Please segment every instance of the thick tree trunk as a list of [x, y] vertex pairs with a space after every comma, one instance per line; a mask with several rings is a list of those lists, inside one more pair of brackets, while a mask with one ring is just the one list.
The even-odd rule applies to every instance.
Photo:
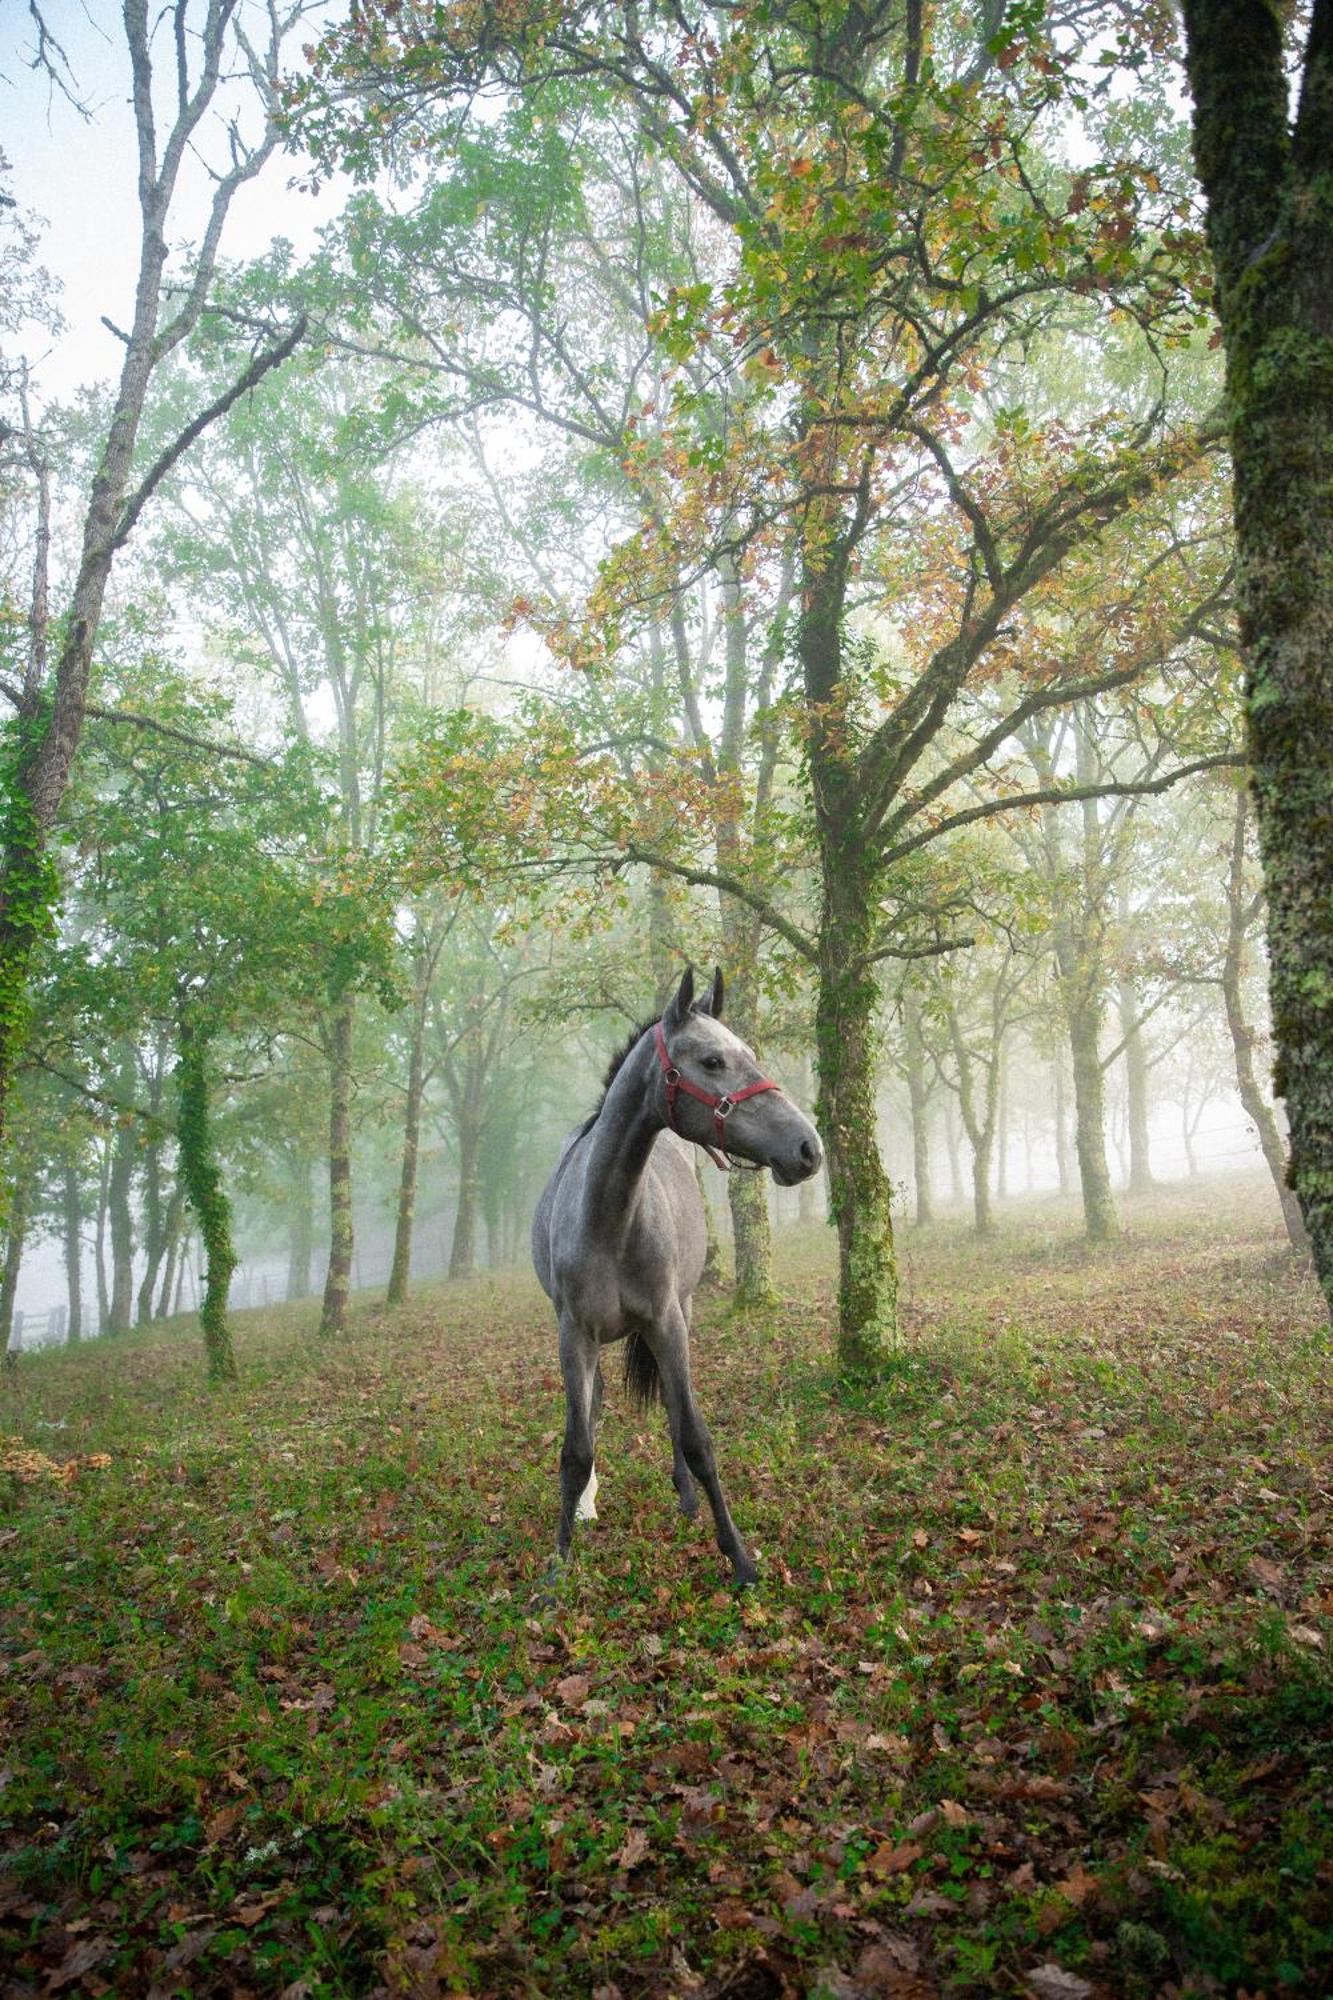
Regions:
[[803, 597], [797, 640], [807, 708], [812, 720], [807, 749], [821, 868], [816, 1043], [819, 1078], [818, 1126], [825, 1148], [831, 1214], [839, 1239], [838, 1365], [849, 1375], [872, 1376], [881, 1372], [899, 1345], [898, 1276], [891, 1212], [892, 1189], [878, 1150], [876, 1130], [876, 1027], [880, 999], [873, 956], [881, 887], [877, 854], [859, 822], [854, 733], [842, 709], [847, 695], [841, 676], [842, 622], [852, 541], [846, 537], [824, 547], [821, 533], [832, 524], [813, 507], [805, 526]]
[[915, 1222], [918, 1227], [929, 1227], [934, 1219], [929, 1137], [929, 1115], [930, 1093], [926, 1075], [926, 1059], [919, 998], [909, 984], [903, 991], [904, 1061], [912, 1127], [915, 1204]]
[[878, 1374], [898, 1345], [898, 1277], [891, 1215], [891, 1184], [881, 1161], [876, 1138], [876, 1097], [878, 986], [868, 962], [873, 907], [859, 857], [836, 857], [826, 849], [816, 1019], [816, 1044], [819, 1073], [819, 1129], [825, 1145], [831, 1214], [839, 1236], [839, 1364], [850, 1375]]
[[457, 1201], [448, 1272], [450, 1279], [472, 1277], [476, 1267], [476, 1241], [479, 1200], [481, 1129], [479, 1107], [472, 1100], [474, 1094], [470, 1087], [456, 1126], [459, 1159]]
[[1243, 791], [1237, 795], [1228, 883], [1228, 940], [1221, 973], [1221, 985], [1240, 1099], [1245, 1113], [1253, 1125], [1277, 1193], [1289, 1241], [1295, 1250], [1307, 1255], [1310, 1247], [1297, 1196], [1290, 1185], [1287, 1153], [1277, 1121], [1254, 1072], [1254, 1049], [1257, 1036], [1245, 1016], [1242, 988], [1247, 930], [1244, 872], [1247, 801]]
[[354, 1000], [346, 993], [333, 1004], [326, 1031], [330, 1112], [329, 1133], [330, 1247], [320, 1326], [321, 1336], [340, 1334], [346, 1326], [354, 1248], [351, 1163], [351, 1113]]
[[63, 1242], [67, 1295], [67, 1344], [78, 1345], [82, 1337], [82, 1225], [83, 1219], [82, 1192], [76, 1163], [71, 1159], [65, 1162], [62, 1185], [62, 1212]]
[[419, 955], [410, 1028], [409, 1062], [393, 1257], [386, 1297], [388, 1305], [399, 1305], [406, 1299], [410, 1276], [419, 1151], [420, 1124], [425, 1085], [424, 1053], [430, 994], [430, 977], [434, 961], [424, 950]]
[[199, 1309], [209, 1380], [216, 1383], [235, 1379], [237, 1373], [227, 1313], [231, 1277], [237, 1262], [231, 1233], [231, 1211], [214, 1151], [211, 1126], [206, 1037], [189, 1021], [182, 1021], [179, 1038], [177, 1134], [181, 1177], [200, 1230], [206, 1261], [204, 1295]]
[[0, 1275], [0, 1351], [11, 1364], [18, 1354], [13, 1344], [16, 1292], [27, 1231], [30, 1184], [26, 1176], [21, 1174], [12, 1185], [5, 1231], [5, 1258], [3, 1271]]
[[[734, 1252], [734, 1306], [741, 1312], [766, 1308], [777, 1301], [772, 1274], [772, 1240], [766, 1175], [747, 1173], [743, 1169], [732, 1172], [727, 1183]], [[723, 935], [727, 942], [728, 968], [726, 1013], [729, 1026], [749, 1045], [758, 1047], [758, 1012], [755, 993], [755, 968], [760, 941], [757, 923], [740, 921], [733, 899], [723, 898]]]
[[307, 1298], [311, 1291], [311, 1271], [314, 1247], [314, 1207], [310, 1161], [299, 1155], [291, 1163], [288, 1217], [288, 1263], [285, 1291], [287, 1303]]
[[133, 1303], [133, 1260], [134, 1244], [131, 1190], [135, 1156], [135, 1128], [131, 1118], [127, 1115], [117, 1128], [108, 1187], [108, 1211], [112, 1261], [112, 1274], [108, 1329], [113, 1334], [123, 1333], [130, 1327]]
[[1086, 1232], [1090, 1242], [1098, 1243], [1113, 1240], [1120, 1231], [1106, 1154], [1105, 1075], [1099, 1051], [1100, 995], [1087, 983], [1086, 972], [1080, 970], [1079, 983], [1084, 991], [1067, 994], [1067, 1020], [1072, 1061], [1075, 1108], [1075, 1146], [1083, 1203]]
[[1283, 40], [1284, 11], [1260, 0], [1184, 0], [1188, 73], [1194, 100], [1195, 159], [1205, 192], [1226, 358], [1237, 547], [1237, 600], [1246, 661], [1249, 746], [1266, 890], [1276, 1089], [1287, 1101], [1293, 1186], [1298, 1196], [1320, 1282], [1333, 1310], [1333, 673], [1333, 503], [1333, 217], [1328, 190], [1333, 144], [1333, 8], [1318, 0], [1310, 11], [1303, 81], [1293, 123]]

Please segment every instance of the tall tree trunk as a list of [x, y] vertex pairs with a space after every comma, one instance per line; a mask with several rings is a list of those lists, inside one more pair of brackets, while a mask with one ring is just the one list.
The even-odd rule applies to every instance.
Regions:
[[1138, 993], [1131, 979], [1123, 978], [1118, 983], [1118, 1011], [1124, 1049], [1129, 1160], [1128, 1191], [1132, 1196], [1150, 1193], [1155, 1184], [1151, 1168], [1149, 1122], [1149, 1070], [1142, 1032], [1138, 1022]]
[[1280, 1203], [1287, 1234], [1293, 1248], [1306, 1255], [1310, 1247], [1298, 1199], [1289, 1183], [1287, 1154], [1275, 1116], [1258, 1083], [1254, 1067], [1255, 1031], [1246, 1020], [1242, 988], [1248, 919], [1258, 911], [1246, 907], [1244, 873], [1247, 803], [1244, 791], [1237, 793], [1227, 890], [1228, 910], [1228, 939], [1222, 967], [1221, 984], [1239, 1094], [1244, 1112], [1254, 1127]]
[[473, 1276], [476, 1265], [476, 1236], [479, 1205], [481, 1130], [480, 1108], [475, 1100], [470, 1065], [465, 1096], [456, 1125], [459, 1160], [457, 1202], [448, 1273], [451, 1280]]
[[934, 1221], [929, 1138], [929, 1113], [930, 1093], [926, 1075], [926, 1058], [919, 997], [909, 982], [903, 989], [904, 1059], [912, 1128], [916, 1226], [927, 1227]]
[[320, 1326], [321, 1336], [340, 1334], [346, 1327], [354, 1246], [351, 1164], [351, 1111], [354, 1004], [351, 994], [344, 994], [333, 1003], [326, 1030], [330, 1112], [329, 1134], [330, 1246]]
[[[165, 1246], [165, 1205], [162, 1198], [161, 1173], [162, 1140], [155, 1132], [145, 1152], [143, 1223], [145, 1269], [138, 1289], [136, 1319], [140, 1325], [150, 1322], [153, 1316], [154, 1297]], [[156, 1077], [149, 1111], [155, 1116], [160, 1108], [160, 1090]]]
[[1105, 1074], [1100, 1054], [1101, 995], [1082, 967], [1076, 972], [1066, 999], [1066, 1016], [1072, 1061], [1075, 1111], [1075, 1148], [1082, 1194], [1086, 1233], [1091, 1243], [1112, 1241], [1120, 1230], [1106, 1153]]
[[176, 1277], [178, 1261], [181, 1255], [185, 1218], [185, 1191], [178, 1173], [168, 1204], [165, 1231], [165, 1246], [162, 1275], [155, 1314], [158, 1319], [166, 1318], [171, 1311], [173, 1287]]
[[12, 1365], [18, 1350], [12, 1346], [17, 1288], [27, 1229], [31, 1185], [27, 1173], [21, 1169], [13, 1180], [5, 1230], [5, 1258], [3, 1271], [0, 1275], [0, 1351]]
[[237, 1262], [231, 1233], [231, 1211], [214, 1151], [210, 1112], [207, 1036], [188, 1020], [182, 1020], [179, 1033], [177, 1133], [180, 1173], [199, 1228], [206, 1259], [204, 1294], [199, 1313], [210, 1381], [216, 1383], [235, 1379], [237, 1373], [227, 1313], [231, 1277]]
[[285, 1292], [286, 1301], [293, 1302], [309, 1297], [311, 1289], [311, 1270], [314, 1246], [314, 1208], [310, 1162], [298, 1154], [291, 1163], [288, 1214], [288, 1263]]
[[107, 1246], [110, 1197], [110, 1171], [115, 1142], [109, 1135], [102, 1143], [99, 1150], [98, 1199], [95, 1233], [95, 1270], [98, 1304], [98, 1334], [106, 1333], [110, 1327], [110, 1295], [107, 1271]]
[[1333, 144], [1333, 7], [1319, 0], [1310, 9], [1303, 78], [1293, 121], [1283, 34], [1286, 11], [1261, 0], [1184, 0], [1188, 74], [1194, 101], [1194, 154], [1205, 193], [1226, 359], [1237, 550], [1237, 601], [1247, 668], [1247, 723], [1266, 895], [1277, 1092], [1287, 1100], [1293, 1186], [1300, 1202], [1319, 1280], [1333, 1310], [1333, 673], [1333, 521], [1329, 469], [1333, 461], [1333, 218], [1328, 187]]
[[388, 1305], [402, 1304], [407, 1295], [411, 1268], [412, 1246], [418, 1167], [420, 1125], [425, 1086], [424, 1050], [434, 958], [423, 949], [418, 956], [410, 1031], [409, 1062], [393, 1257], [386, 1297]]
[[806, 520], [798, 646], [807, 709], [812, 719], [807, 749], [821, 870], [816, 1038], [819, 1079], [818, 1127], [825, 1146], [831, 1213], [839, 1238], [838, 1363], [844, 1374], [866, 1376], [879, 1374], [899, 1345], [898, 1274], [892, 1222], [892, 1188], [878, 1149], [876, 1129], [876, 1073], [879, 994], [873, 955], [881, 886], [877, 854], [860, 823], [854, 732], [844, 711], [847, 695], [841, 672], [842, 622], [853, 537], [843, 533], [826, 542], [831, 523], [826, 509], [813, 505]]
[[62, 1187], [62, 1210], [63, 1242], [68, 1306], [67, 1344], [78, 1345], [82, 1337], [82, 1272], [81, 1268], [82, 1240], [81, 1233], [83, 1218], [82, 1193], [77, 1164], [71, 1156], [64, 1164]]
[[112, 1277], [108, 1330], [116, 1335], [130, 1327], [133, 1302], [133, 1219], [130, 1199], [136, 1147], [134, 1122], [128, 1113], [117, 1126], [108, 1187], [108, 1208], [112, 1261]]

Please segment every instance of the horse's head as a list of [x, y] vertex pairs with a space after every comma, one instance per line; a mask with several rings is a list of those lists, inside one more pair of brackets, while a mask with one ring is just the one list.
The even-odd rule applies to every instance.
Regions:
[[813, 1125], [780, 1089], [763, 1076], [753, 1051], [722, 1023], [723, 979], [719, 968], [705, 993], [695, 997], [693, 969], [688, 966], [678, 989], [662, 1015], [660, 1052], [663, 1074], [660, 1086], [667, 1095], [668, 1122], [681, 1136], [700, 1145], [723, 1148], [730, 1155], [770, 1169], [780, 1185], [792, 1186], [816, 1174], [823, 1161], [822, 1145]]

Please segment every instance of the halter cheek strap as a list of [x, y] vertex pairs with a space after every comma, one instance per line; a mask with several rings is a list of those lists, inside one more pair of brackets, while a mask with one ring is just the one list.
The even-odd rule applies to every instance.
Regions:
[[779, 1089], [772, 1080], [761, 1080], [733, 1093], [715, 1094], [704, 1089], [683, 1075], [671, 1060], [660, 1020], [653, 1027], [654, 1044], [664, 1075], [668, 1126], [681, 1137], [676, 1121], [676, 1099], [682, 1091], [713, 1110], [715, 1145], [705, 1145], [704, 1150], [721, 1171], [730, 1171], [734, 1164], [726, 1150], [725, 1121], [737, 1104], [764, 1092]]

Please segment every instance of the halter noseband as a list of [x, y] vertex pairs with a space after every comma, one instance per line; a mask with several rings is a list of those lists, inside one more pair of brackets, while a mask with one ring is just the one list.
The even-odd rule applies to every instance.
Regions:
[[734, 1165], [743, 1164], [755, 1170], [763, 1170], [752, 1163], [733, 1162], [726, 1149], [725, 1121], [738, 1103], [767, 1091], [780, 1089], [772, 1080], [761, 1080], [732, 1093], [713, 1094], [687, 1079], [672, 1062], [667, 1047], [662, 1025], [659, 1020], [653, 1027], [653, 1039], [664, 1075], [668, 1126], [680, 1136], [675, 1110], [677, 1095], [683, 1091], [713, 1111], [716, 1145], [703, 1145], [716, 1167], [723, 1171], [731, 1171]]

